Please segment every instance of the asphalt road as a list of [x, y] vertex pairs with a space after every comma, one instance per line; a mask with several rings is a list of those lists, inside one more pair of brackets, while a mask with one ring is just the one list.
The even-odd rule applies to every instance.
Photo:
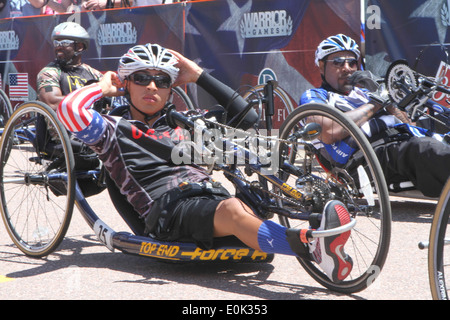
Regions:
[[[44, 259], [35, 259], [26, 257], [13, 245], [1, 223], [0, 230], [0, 300], [19, 299], [132, 299], [185, 300], [188, 307], [188, 300], [301, 300], [307, 299], [330, 300], [431, 300], [427, 271], [427, 251], [418, 249], [418, 242], [428, 238], [435, 201], [392, 197], [393, 227], [391, 246], [386, 264], [377, 280], [367, 290], [351, 295], [345, 295], [334, 293], [319, 285], [303, 271], [294, 257], [277, 255], [271, 264], [174, 264], [161, 262], [147, 258], [127, 255], [120, 252], [111, 252], [97, 241], [93, 233], [76, 209], [69, 229], [65, 239], [58, 250]], [[88, 199], [89, 203], [103, 220], [116, 231], [128, 231], [127, 226], [123, 223], [110, 202], [107, 192]]]

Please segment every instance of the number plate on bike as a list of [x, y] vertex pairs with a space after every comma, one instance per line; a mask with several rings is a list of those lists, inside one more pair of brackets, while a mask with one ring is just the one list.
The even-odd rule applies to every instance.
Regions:
[[102, 220], [98, 219], [95, 223], [93, 229], [96, 235], [100, 242], [102, 242], [109, 250], [114, 251], [113, 242], [113, 236], [115, 232], [110, 227], [105, 224]]

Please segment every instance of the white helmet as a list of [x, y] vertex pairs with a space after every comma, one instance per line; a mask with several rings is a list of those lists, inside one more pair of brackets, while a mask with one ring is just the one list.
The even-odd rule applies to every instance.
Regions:
[[348, 51], [352, 52], [356, 55], [356, 59], [359, 59], [360, 55], [360, 51], [358, 46], [356, 42], [351, 38], [343, 34], [336, 34], [338, 35], [331, 36], [321, 42], [318, 47], [315, 54], [315, 62], [318, 67], [319, 65], [319, 60], [321, 60], [327, 56], [333, 53], [343, 51]]
[[90, 37], [88, 33], [82, 26], [77, 23], [73, 22], [64, 22], [57, 25], [54, 29], [51, 36], [52, 40], [59, 39], [70, 39], [84, 44], [87, 51], [90, 41]]
[[131, 74], [139, 70], [152, 69], [162, 71], [170, 75], [172, 85], [178, 76], [179, 68], [175, 67], [178, 62], [178, 60], [168, 49], [164, 48], [157, 44], [151, 44], [150, 43], [143, 45], [138, 45], [133, 47], [119, 59], [118, 74], [121, 82]]

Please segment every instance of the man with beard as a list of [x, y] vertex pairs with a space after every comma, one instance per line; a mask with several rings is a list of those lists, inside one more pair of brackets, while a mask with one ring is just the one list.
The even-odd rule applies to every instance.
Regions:
[[90, 40], [88, 32], [79, 24], [72, 22], [63, 22], [55, 27], [52, 33], [52, 38], [55, 50], [56, 59], [41, 70], [37, 78], [37, 89], [38, 99], [56, 110], [59, 104], [65, 96], [75, 90], [84, 86], [87, 82], [98, 81], [102, 75], [99, 71], [82, 62], [82, 53], [88, 49]]
[[[371, 143], [379, 159], [389, 186], [392, 191], [402, 191], [401, 182], [412, 182], [415, 188], [422, 192], [425, 196], [438, 197], [447, 179], [450, 175], [450, 145], [431, 135], [425, 129], [414, 126], [405, 114], [396, 107], [383, 93], [380, 88], [374, 92], [368, 90], [369, 86], [376, 86], [374, 80], [358, 70], [360, 55], [359, 47], [354, 40], [344, 34], [338, 34], [327, 38], [320, 43], [315, 54], [315, 63], [319, 70], [322, 80], [322, 85], [318, 88], [309, 89], [301, 96], [300, 105], [311, 103], [318, 103], [327, 104], [342, 111], [361, 128]], [[322, 121], [322, 129], [321, 140], [325, 149], [333, 154], [333, 159], [326, 159], [351, 168], [356, 167], [358, 161], [357, 152], [352, 159], [350, 152], [342, 150], [356, 150], [351, 146], [351, 142], [339, 125], [330, 121]]]
[[[46, 104], [56, 111], [60, 102], [70, 93], [90, 83], [99, 81], [102, 77], [102, 73], [88, 65], [82, 62], [82, 53], [88, 49], [90, 40], [88, 32], [79, 24], [72, 22], [63, 22], [55, 27], [52, 33], [52, 38], [55, 50], [56, 59], [41, 70], [37, 77], [37, 89], [38, 99]], [[74, 153], [76, 169], [85, 170], [89, 170], [98, 168], [100, 163], [94, 153], [81, 142], [76, 139], [71, 139], [71, 143]], [[104, 188], [101, 180], [95, 181], [89, 178], [78, 179], [78, 183], [85, 197], [100, 193]], [[58, 144], [56, 144], [46, 138], [48, 130], [46, 123], [40, 122], [37, 137], [37, 144], [45, 150], [58, 148]]]

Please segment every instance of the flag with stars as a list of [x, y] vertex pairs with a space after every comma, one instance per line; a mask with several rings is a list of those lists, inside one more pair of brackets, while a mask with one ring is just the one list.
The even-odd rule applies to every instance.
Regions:
[[11, 100], [28, 100], [28, 74], [26, 73], [12, 73], [10, 74], [9, 75], [9, 95]]
[[[243, 93], [253, 86], [265, 83], [269, 76], [278, 81], [278, 85], [297, 103], [305, 90], [321, 84], [320, 72], [314, 63], [315, 51], [320, 42], [327, 37], [339, 33], [344, 33], [360, 42], [360, 13], [359, 0], [342, 0], [338, 1], [326, 0], [285, 0], [281, 1], [265, 0], [227, 0], [200, 2], [187, 8], [185, 32], [185, 55], [196, 62], [208, 72], [234, 89], [242, 88]], [[198, 91], [199, 105], [208, 105], [207, 97]], [[283, 122], [284, 118], [274, 119], [274, 124]]]

